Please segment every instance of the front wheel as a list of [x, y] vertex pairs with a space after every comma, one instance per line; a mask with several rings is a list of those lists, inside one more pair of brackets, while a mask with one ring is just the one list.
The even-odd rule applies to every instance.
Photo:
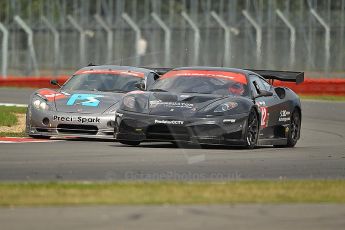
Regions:
[[292, 115], [291, 117], [291, 121], [288, 133], [287, 140], [287, 144], [285, 145], [280, 145], [274, 147], [294, 147], [299, 139], [301, 126], [301, 117], [299, 111], [295, 110]]
[[134, 141], [120, 140], [119, 142], [122, 144], [133, 146], [136, 146], [140, 144], [140, 141]]
[[253, 108], [249, 114], [246, 128], [245, 135], [245, 147], [249, 149], [254, 149], [257, 145], [258, 138], [259, 132], [259, 123], [258, 116], [255, 110]]

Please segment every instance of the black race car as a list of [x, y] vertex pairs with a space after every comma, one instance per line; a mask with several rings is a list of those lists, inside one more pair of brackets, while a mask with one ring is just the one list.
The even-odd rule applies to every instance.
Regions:
[[156, 141], [187, 142], [203, 144], [239, 145], [250, 149], [260, 145], [273, 145], [277, 147], [294, 147], [300, 137], [301, 119], [301, 105], [299, 97], [291, 89], [284, 87], [274, 87], [272, 84], [275, 79], [282, 81], [292, 81], [298, 84], [304, 81], [304, 72], [296, 72], [253, 70], [213, 67], [184, 67], [170, 70], [163, 75], [147, 92], [141, 91], [130, 92], [124, 96], [115, 117], [115, 138], [123, 144], [136, 145], [143, 141]]

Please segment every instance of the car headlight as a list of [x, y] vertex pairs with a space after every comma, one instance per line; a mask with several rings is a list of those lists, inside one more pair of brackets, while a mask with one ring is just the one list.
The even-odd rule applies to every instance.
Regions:
[[49, 110], [50, 107], [49, 106], [46, 101], [40, 98], [36, 97], [35, 99], [34, 97], [32, 104], [34, 107], [35, 108], [39, 110]]
[[132, 96], [127, 96], [123, 98], [123, 105], [131, 109], [134, 109], [135, 107], [135, 98]]
[[143, 94], [137, 94], [133, 95], [128, 95], [124, 96], [120, 105], [120, 109], [132, 112], [141, 113], [148, 113], [148, 97]]
[[235, 108], [238, 106], [238, 103], [234, 102], [226, 102], [228, 103], [224, 103], [218, 106], [218, 107], [213, 111], [217, 113], [218, 112], [225, 112]]

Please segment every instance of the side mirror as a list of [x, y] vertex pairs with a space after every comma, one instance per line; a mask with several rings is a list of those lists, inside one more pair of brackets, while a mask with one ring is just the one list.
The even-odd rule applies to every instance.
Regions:
[[50, 84], [53, 85], [61, 87], [61, 86], [56, 79], [54, 79], [50, 81]]
[[139, 82], [135, 84], [135, 87], [139, 89], [140, 90], [145, 90], [145, 83], [143, 82]]
[[260, 90], [260, 92], [256, 97], [255, 95], [254, 100], [255, 98], [264, 97], [273, 96], [273, 93], [269, 91], [264, 90]]

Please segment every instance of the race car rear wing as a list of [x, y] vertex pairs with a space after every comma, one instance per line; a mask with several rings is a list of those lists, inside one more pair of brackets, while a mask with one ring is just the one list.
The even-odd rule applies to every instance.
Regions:
[[281, 71], [263, 70], [255, 70], [247, 69], [260, 75], [264, 78], [268, 80], [276, 80], [290, 82], [294, 82], [297, 84], [299, 84], [303, 82], [304, 80], [304, 72], [299, 72], [285, 71]]
[[[263, 70], [258, 70], [246, 69], [248, 70], [256, 73], [260, 75], [264, 78], [268, 80], [276, 80], [290, 82], [294, 82], [297, 84], [303, 83], [304, 79], [304, 72], [283, 71]], [[144, 68], [149, 69], [155, 71], [157, 74], [162, 75], [171, 70], [175, 68], [163, 68], [157, 67], [159, 68], [149, 67], [141, 67]]]

